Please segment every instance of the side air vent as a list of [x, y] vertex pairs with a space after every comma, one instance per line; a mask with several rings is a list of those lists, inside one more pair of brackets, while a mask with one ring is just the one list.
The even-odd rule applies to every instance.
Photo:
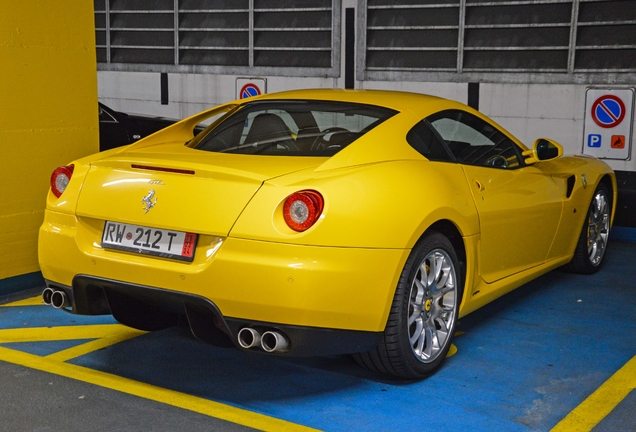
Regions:
[[572, 175], [567, 179], [567, 184], [566, 197], [569, 198], [571, 197], [575, 183], [575, 177], [576, 176]]

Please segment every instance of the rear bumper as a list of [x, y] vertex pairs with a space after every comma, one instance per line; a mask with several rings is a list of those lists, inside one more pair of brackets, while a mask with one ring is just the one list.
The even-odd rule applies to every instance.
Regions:
[[[313, 327], [321, 329], [358, 331], [376, 333], [384, 330], [398, 277], [408, 255], [409, 250], [315, 247], [200, 235], [192, 264], [101, 248], [99, 244], [104, 222], [46, 210], [44, 222], [40, 230], [39, 255], [40, 265], [45, 279], [61, 287], [77, 287], [76, 276], [81, 275], [95, 281], [106, 280], [129, 286], [140, 286], [203, 299], [212, 303], [231, 328], [231, 321], [273, 323], [279, 326]], [[75, 313], [88, 313], [86, 308], [78, 308]], [[170, 300], [165, 300], [162, 307], [169, 309]]]
[[[368, 351], [377, 345], [382, 332], [374, 332], [343, 330], [296, 326], [224, 317], [214, 303], [203, 297], [111, 280], [81, 275], [75, 277], [71, 288], [47, 280], [47, 288], [64, 291], [69, 301], [67, 312], [83, 315], [113, 314], [122, 323], [145, 330], [158, 330], [162, 328], [185, 323], [189, 326], [194, 336], [205, 342], [222, 347], [235, 346], [240, 348], [238, 341], [238, 332], [245, 327], [257, 329], [261, 332], [276, 331], [284, 335], [289, 342], [289, 347], [283, 353], [295, 356], [335, 355]], [[259, 350], [260, 346], [252, 349]]]

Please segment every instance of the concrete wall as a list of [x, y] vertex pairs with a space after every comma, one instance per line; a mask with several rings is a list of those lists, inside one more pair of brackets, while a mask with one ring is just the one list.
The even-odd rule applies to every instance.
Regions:
[[0, 148], [2, 164], [0, 171], [0, 287], [3, 280], [16, 280], [16, 276], [39, 272], [37, 257], [37, 233], [43, 218], [43, 210], [51, 173], [56, 167], [98, 150], [97, 91], [93, 3], [79, 0], [33, 0], [26, 2], [2, 0], [0, 4]]
[[[554, 139], [563, 145], [567, 154], [582, 153], [585, 110], [585, 85], [515, 84], [480, 84], [480, 111], [491, 117], [529, 146], [540, 136]], [[214, 75], [169, 74], [169, 105], [160, 105], [160, 73], [110, 72], [99, 72], [99, 98], [112, 108], [130, 112], [154, 114], [177, 118], [182, 118], [214, 105], [236, 99], [235, 83], [237, 76]], [[364, 81], [355, 83], [359, 89], [387, 89], [431, 94], [467, 103], [468, 92], [466, 83], [442, 83]], [[344, 88], [343, 78], [304, 78], [266, 77], [268, 93], [299, 88]], [[636, 156], [629, 161], [607, 161], [615, 170], [636, 171]]]
[[[121, 72], [99, 71], [98, 75], [99, 89], [99, 99], [109, 107], [127, 112], [159, 115], [174, 118], [183, 118], [201, 111], [212, 106], [236, 99], [235, 85], [237, 76], [194, 74], [168, 74], [169, 105], [161, 105], [160, 73], [132, 72]], [[332, 78], [308, 78], [292, 79], [285, 77], [267, 77], [267, 93], [286, 90], [304, 88], [328, 88], [337, 87], [337, 80]]]
[[[563, 145], [567, 154], [582, 153], [585, 109], [585, 85], [510, 84], [484, 84], [480, 85], [480, 111], [491, 117], [529, 146], [540, 136], [554, 139]], [[99, 96], [102, 101], [116, 109], [132, 112], [162, 115], [175, 118], [183, 118], [214, 105], [236, 99], [235, 83], [237, 76], [215, 75], [169, 74], [169, 90], [170, 104], [160, 105], [160, 73], [98, 72]], [[345, 31], [344, 20], [346, 8], [358, 8], [357, 0], [341, 0], [343, 22], [341, 33], [341, 72], [339, 78], [309, 78], [267, 77], [267, 93], [302, 88], [344, 88], [345, 62]], [[356, 81], [356, 89], [382, 89], [406, 91], [436, 95], [466, 103], [468, 95], [467, 83]], [[632, 150], [633, 156], [630, 161], [607, 161], [615, 170], [636, 171], [636, 150]]]
[[[582, 153], [584, 145], [585, 93], [588, 85], [506, 84], [482, 84], [481, 89], [480, 110], [491, 117], [530, 146], [536, 138], [543, 137], [553, 138], [562, 145], [567, 153], [571, 154]], [[605, 160], [614, 170], [627, 171], [636, 171], [636, 153], [634, 149], [634, 139], [632, 136], [632, 159], [627, 161], [617, 160]]]

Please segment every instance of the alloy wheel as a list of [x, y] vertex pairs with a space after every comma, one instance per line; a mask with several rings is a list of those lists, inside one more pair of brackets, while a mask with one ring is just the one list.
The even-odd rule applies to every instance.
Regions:
[[588, 256], [591, 264], [595, 266], [599, 265], [605, 252], [609, 234], [609, 207], [606, 195], [603, 190], [599, 190], [594, 197], [588, 215], [587, 246]]
[[427, 363], [433, 362], [444, 350], [452, 338], [452, 331], [456, 319], [457, 281], [456, 269], [448, 253], [441, 249], [435, 249], [428, 254], [419, 265], [410, 289], [408, 320], [408, 335], [412, 351], [420, 362]]

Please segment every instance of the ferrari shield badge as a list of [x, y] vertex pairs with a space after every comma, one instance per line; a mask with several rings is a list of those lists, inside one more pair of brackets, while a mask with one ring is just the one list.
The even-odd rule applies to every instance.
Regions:
[[[145, 212], [146, 213], [156, 205], [157, 199], [155, 196], [155, 191], [150, 189], [149, 194], [142, 198], [142, 203], [144, 204], [144, 208]], [[154, 197], [154, 202], [153, 200]]]

